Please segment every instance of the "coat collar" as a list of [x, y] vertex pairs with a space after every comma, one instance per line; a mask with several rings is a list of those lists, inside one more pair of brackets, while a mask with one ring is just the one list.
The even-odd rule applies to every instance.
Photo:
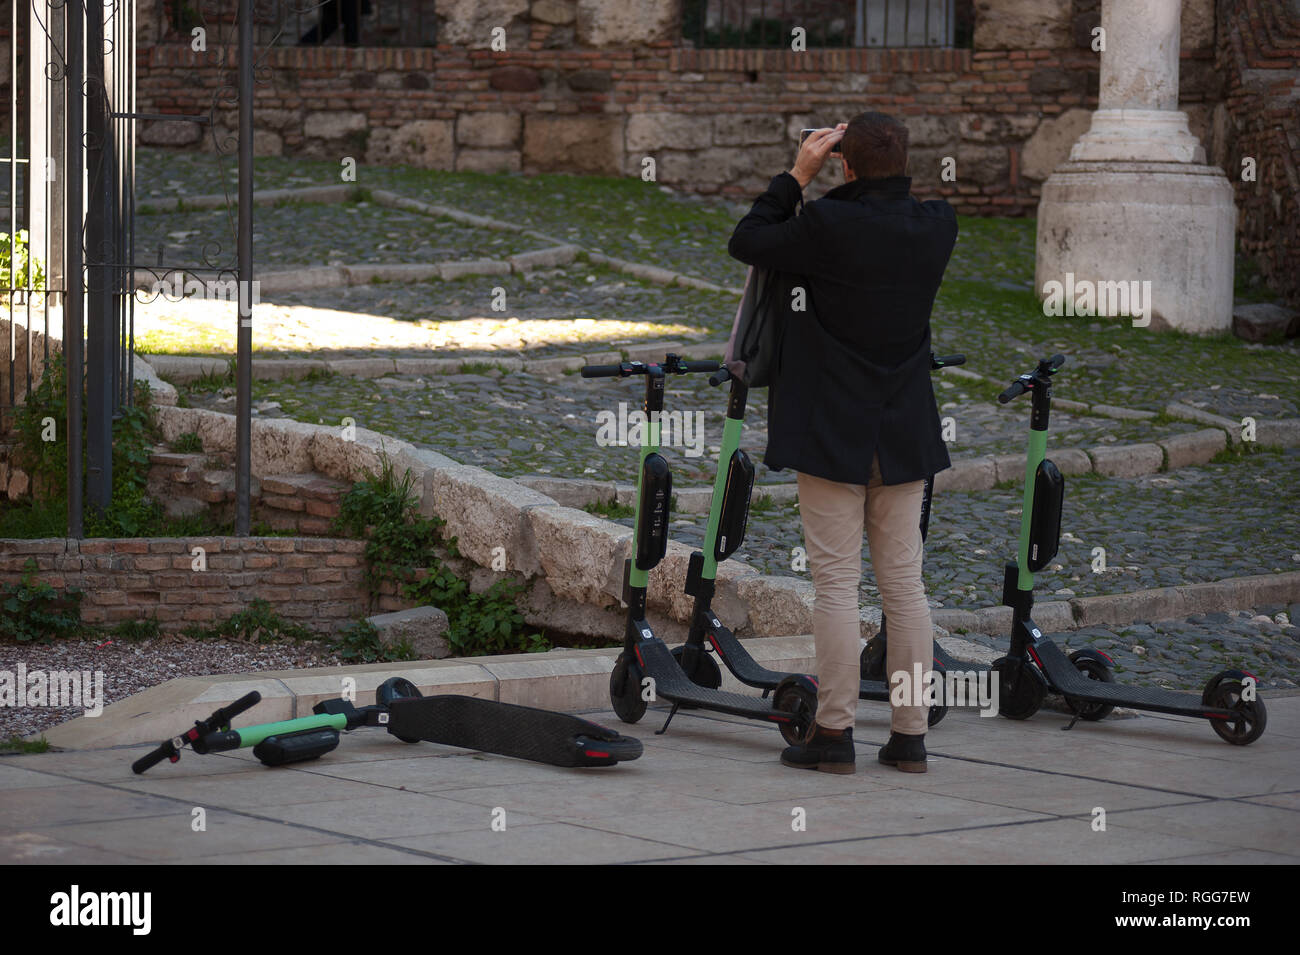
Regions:
[[906, 198], [910, 193], [911, 176], [895, 176], [872, 179], [856, 179], [838, 186], [826, 193], [823, 198], [851, 201], [867, 195], [882, 195], [892, 198]]

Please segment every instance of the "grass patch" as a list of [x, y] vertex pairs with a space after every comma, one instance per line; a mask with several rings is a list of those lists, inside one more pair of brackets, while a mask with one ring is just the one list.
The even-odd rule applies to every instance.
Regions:
[[27, 754], [37, 754], [46, 752], [50, 749], [50, 745], [43, 735], [36, 741], [27, 741], [16, 735], [12, 735], [7, 739], [0, 739], [0, 755]]
[[202, 439], [194, 432], [188, 432], [178, 436], [172, 445], [172, 450], [178, 453], [198, 453], [203, 450]]
[[194, 639], [228, 639], [261, 644], [289, 641], [314, 641], [320, 638], [310, 629], [282, 618], [268, 602], [259, 598], [254, 600], [245, 608], [221, 622], [209, 626], [193, 625], [182, 630], [184, 636]]
[[617, 519], [630, 518], [635, 515], [635, 507], [618, 503], [616, 499], [601, 502], [590, 502], [582, 508], [589, 513], [609, 519]]

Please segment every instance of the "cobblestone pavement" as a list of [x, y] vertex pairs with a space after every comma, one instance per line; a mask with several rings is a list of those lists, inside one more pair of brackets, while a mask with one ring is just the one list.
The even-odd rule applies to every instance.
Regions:
[[[639, 379], [588, 381], [575, 374], [544, 376], [499, 370], [470, 357], [461, 375], [392, 375], [369, 380], [340, 375], [296, 381], [259, 382], [254, 386], [260, 414], [292, 416], [329, 424], [350, 416], [361, 426], [398, 436], [508, 476], [535, 473], [631, 482], [636, 452], [600, 444], [601, 424], [611, 416], [623, 421], [640, 407], [644, 383]], [[1026, 439], [1028, 409], [1024, 402], [1003, 406], [994, 401], [995, 387], [941, 374], [935, 379], [936, 398], [942, 418], [950, 418], [954, 433], [949, 452], [955, 457], [1020, 452]], [[679, 442], [665, 450], [680, 486], [710, 483], [726, 410], [726, 389], [715, 390], [700, 376], [676, 376], [669, 381], [665, 409], [682, 420]], [[1150, 441], [1203, 427], [1184, 421], [1123, 420], [1059, 411], [1053, 414], [1053, 447], [1082, 447]], [[793, 481], [793, 473], [768, 476], [760, 455], [767, 442], [767, 391], [752, 391], [741, 444], [757, 459], [761, 481]], [[231, 411], [234, 394], [195, 393], [188, 396], [192, 405]], [[716, 348], [682, 348], [692, 358], [720, 358]]]
[[[296, 265], [384, 262], [416, 263], [481, 258], [498, 258], [547, 246], [547, 242], [511, 232], [482, 230], [450, 220], [362, 201], [338, 203], [284, 202], [256, 208], [254, 219], [255, 269], [276, 270]], [[160, 260], [168, 266], [237, 268], [233, 220], [226, 209], [187, 210], [183, 221], [173, 212], [139, 213], [136, 218], [137, 260], [148, 268]]]
[[[1129, 479], [1088, 475], [1067, 477], [1061, 548], [1052, 564], [1037, 577], [1039, 600], [1065, 599], [1300, 569], [1300, 517], [1295, 507], [1279, 509], [1277, 500], [1296, 496], [1291, 488], [1300, 458], [1300, 450], [1283, 453], [1258, 452], [1245, 464], [1224, 463]], [[1020, 488], [975, 492], [948, 492], [935, 495], [926, 549], [925, 580], [934, 606], [972, 609], [999, 603], [1003, 563], [1014, 558], [1019, 526]], [[797, 505], [760, 502], [751, 507], [750, 529], [736, 558], [767, 574], [793, 575], [794, 549], [804, 544]], [[703, 538], [706, 515], [676, 514], [672, 529], [674, 538], [695, 547]], [[878, 605], [879, 596], [865, 564], [862, 600]], [[1094, 549], [1105, 548], [1105, 571], [1094, 572]]]
[[[491, 366], [494, 359], [611, 353], [651, 340], [675, 340], [691, 358], [720, 357], [698, 346], [725, 339], [737, 301], [733, 294], [655, 285], [581, 258], [567, 267], [529, 273], [277, 293], [255, 311], [255, 338], [265, 357], [408, 356], [463, 357], [461, 374], [360, 379], [340, 376], [255, 383], [258, 414], [327, 422], [345, 418], [507, 475], [540, 474], [631, 481], [636, 451], [597, 444], [598, 414], [627, 415], [641, 400], [635, 385], [509, 372]], [[958, 244], [936, 303], [933, 324], [936, 351], [967, 353], [970, 370], [1006, 382], [1044, 355], [1059, 350], [1070, 360], [1055, 389], [1058, 398], [1156, 412], [1149, 420], [1123, 420], [1058, 409], [1053, 417], [1052, 449], [1148, 441], [1200, 427], [1162, 414], [1171, 400], [1227, 417], [1295, 417], [1300, 406], [1300, 345], [1268, 346], [1150, 331], [1112, 320], [1045, 317], [1033, 294], [1034, 222], [963, 218]], [[1294, 486], [1297, 451], [1229, 455], [1219, 463], [1133, 479], [1070, 477], [1063, 545], [1055, 566], [1040, 577], [1042, 598], [1115, 592], [1294, 569], [1300, 564], [1300, 530]], [[612, 256], [673, 269], [731, 288], [741, 283], [745, 269], [725, 255], [726, 240], [744, 205], [681, 196], [637, 180], [461, 175], [404, 169], [364, 169], [357, 183], [512, 223]], [[494, 258], [546, 244], [515, 232], [482, 229], [365, 201], [258, 208], [259, 267]], [[1017, 490], [949, 492], [936, 500], [925, 578], [935, 605], [972, 608], [996, 603], [1002, 562], [1013, 550], [1020, 503]], [[1172, 674], [1200, 672], [1214, 633], [1224, 631], [1279, 657], [1242, 656], [1258, 670], [1297, 679], [1293, 628], [1241, 619], [1192, 619], [1098, 638], [1150, 643], [1149, 652], [1120, 664], [1152, 680], [1163, 679], [1162, 640], [1169, 640]], [[941, 411], [955, 425], [954, 456], [1020, 452], [1024, 446], [1027, 410], [1020, 403], [999, 407], [991, 383], [939, 374], [935, 389]], [[230, 353], [235, 322], [211, 310], [221, 303], [160, 303], [138, 308], [141, 340], [160, 351]], [[725, 400], [698, 376], [669, 381], [668, 409], [703, 413], [703, 431], [682, 429], [668, 455], [679, 487], [710, 482]], [[742, 558], [766, 573], [791, 574], [791, 549], [802, 543], [796, 505], [757, 505]], [[210, 157], [149, 152], [142, 161], [153, 199], [216, 192]], [[338, 184], [333, 163], [258, 161], [258, 188]], [[208, 214], [148, 215], [150, 235], [177, 252], [199, 250]], [[766, 392], [752, 394], [743, 440], [765, 484], [793, 479], [764, 470]], [[189, 403], [230, 411], [230, 395], [207, 387], [182, 390]], [[673, 532], [686, 543], [699, 540], [704, 516], [678, 514]], [[1096, 547], [1106, 548], [1106, 571], [1092, 572]], [[867, 573], [862, 599], [878, 599]], [[491, 308], [498, 289], [505, 291], [504, 311]]]
[[[1070, 650], [1090, 646], [1103, 651], [1115, 661], [1116, 681], [1199, 692], [1221, 669], [1240, 668], [1258, 677], [1260, 689], [1293, 690], [1300, 679], [1300, 627], [1291, 621], [1300, 619], [1300, 603], [1192, 615], [1185, 618], [1142, 622], [1117, 628], [1090, 627], [1051, 636], [1054, 641]], [[960, 637], [994, 650], [1006, 651], [1007, 639], [968, 631]]]

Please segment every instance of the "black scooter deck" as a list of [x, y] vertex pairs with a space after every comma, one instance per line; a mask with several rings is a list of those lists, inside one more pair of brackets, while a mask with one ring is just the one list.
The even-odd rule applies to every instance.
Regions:
[[[774, 689], [788, 674], [768, 669], [756, 661], [730, 631], [723, 627], [711, 628], [706, 631], [707, 637], [734, 676], [744, 684], [766, 690]], [[890, 700], [889, 689], [882, 681], [860, 680], [859, 700], [886, 701]]]
[[1204, 706], [1199, 696], [1189, 693], [1150, 687], [1141, 687], [1093, 680], [1081, 673], [1058, 646], [1049, 640], [1043, 640], [1028, 648], [1041, 669], [1059, 693], [1088, 702], [1124, 705], [1160, 712], [1209, 718], [1231, 718], [1232, 712]]
[[638, 661], [644, 673], [654, 679], [656, 696], [674, 703], [699, 706], [719, 712], [777, 723], [794, 723], [794, 715], [778, 709], [769, 701], [726, 691], [702, 687], [691, 681], [681, 669], [668, 647], [658, 638], [639, 641], [635, 647]]
[[389, 703], [387, 728], [390, 734], [407, 739], [416, 739], [566, 767], [607, 766], [641, 757], [643, 749], [641, 741], [578, 717], [536, 708], [456, 695], [441, 695], [436, 697], [400, 698]]

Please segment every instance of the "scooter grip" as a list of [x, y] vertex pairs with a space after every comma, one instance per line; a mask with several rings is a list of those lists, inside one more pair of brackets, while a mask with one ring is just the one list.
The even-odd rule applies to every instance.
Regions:
[[731, 373], [725, 365], [709, 377], [708, 381], [710, 385], [716, 387], [731, 379]]
[[1025, 392], [1027, 389], [1023, 382], [1018, 380], [998, 396], [998, 401], [1003, 404], [1007, 403]]
[[211, 723], [220, 726], [228, 725], [234, 717], [254, 706], [262, 700], [259, 691], [252, 691], [228, 706], [217, 711]]
[[165, 759], [169, 758], [169, 751], [170, 743], [163, 743], [156, 749], [145, 756], [139, 759], [132, 764], [132, 769], [135, 774], [142, 774], [155, 765]]
[[722, 367], [719, 362], [713, 361], [696, 361], [684, 360], [680, 362], [680, 369], [686, 373], [709, 372], [716, 372]]
[[932, 355], [932, 368], [936, 369], [939, 368], [963, 365], [967, 359], [964, 355], [958, 354], [957, 355], [941, 356], [936, 356]]
[[622, 375], [622, 365], [589, 365], [583, 366], [580, 373], [582, 378], [618, 377]]

